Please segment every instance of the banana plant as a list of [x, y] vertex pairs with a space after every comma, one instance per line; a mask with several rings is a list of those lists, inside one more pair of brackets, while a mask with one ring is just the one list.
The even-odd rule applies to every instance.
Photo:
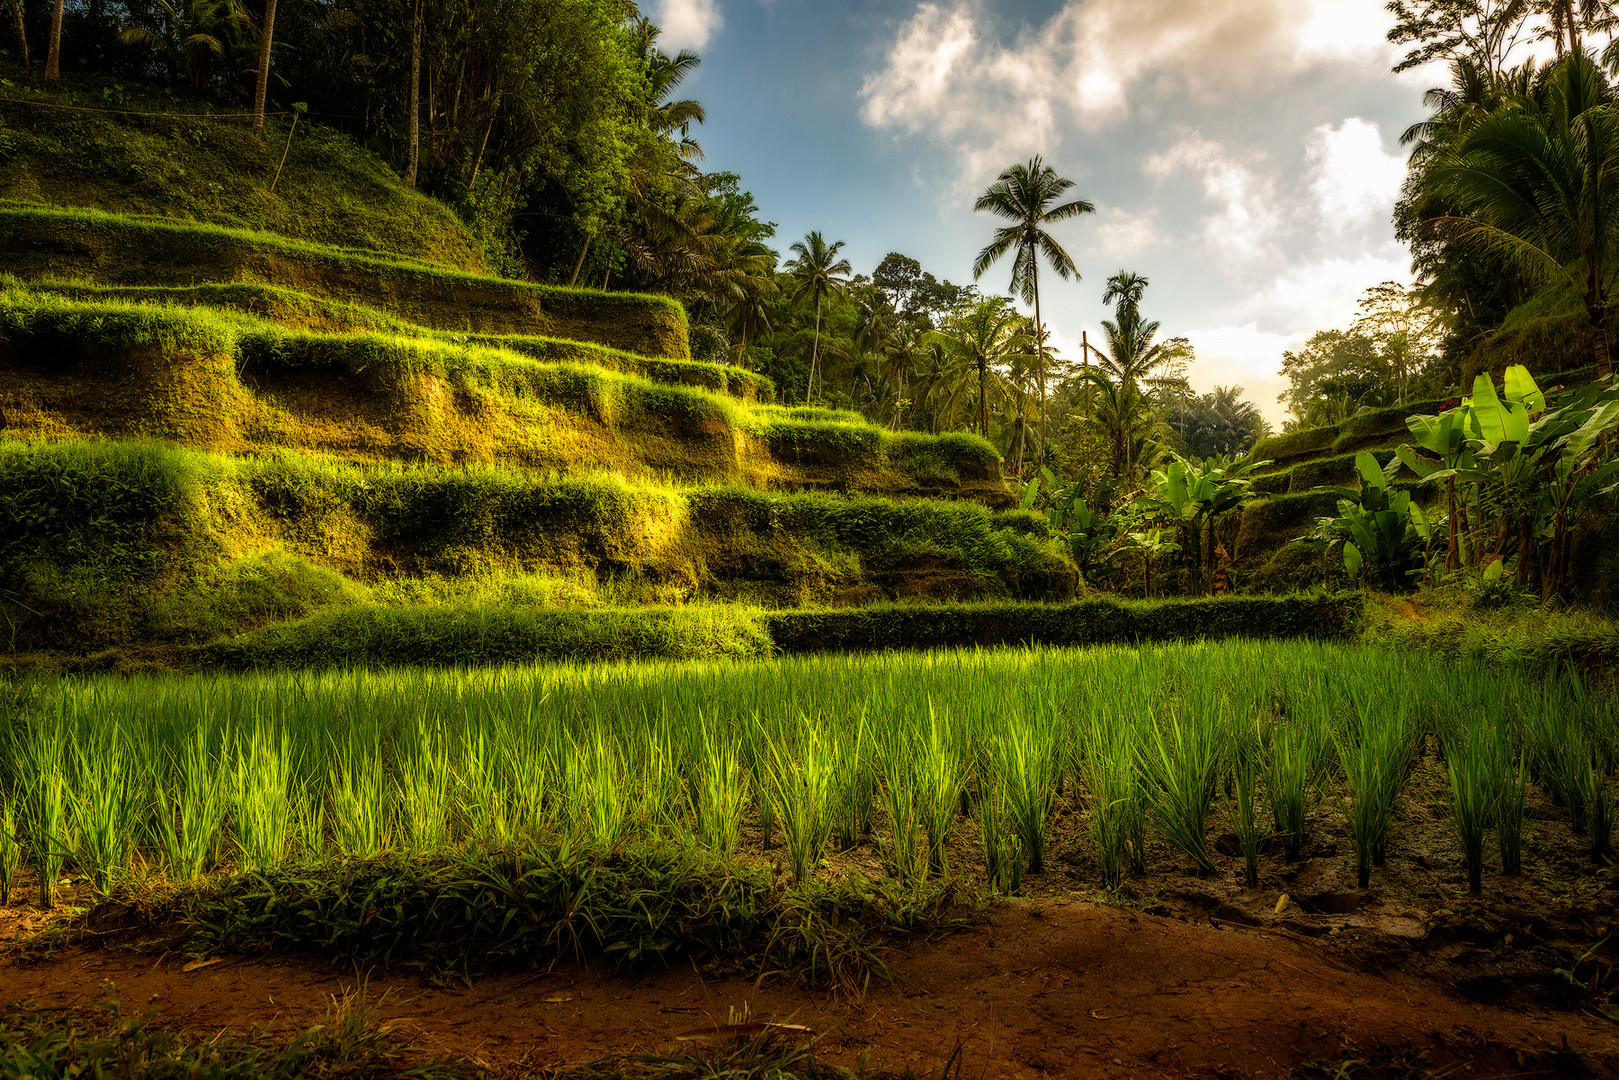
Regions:
[[1117, 555], [1139, 554], [1142, 561], [1144, 597], [1151, 599], [1154, 595], [1152, 569], [1157, 558], [1180, 551], [1180, 544], [1166, 535], [1166, 530], [1161, 527], [1128, 531], [1117, 551]]
[[1215, 527], [1218, 517], [1252, 497], [1252, 473], [1270, 461], [1233, 464], [1219, 457], [1200, 461], [1176, 456], [1165, 469], [1151, 471], [1154, 495], [1143, 500], [1145, 507], [1178, 530], [1186, 568], [1188, 593], [1195, 595], [1212, 589], [1215, 566]]
[[1044, 467], [1025, 487], [1021, 502], [1022, 508], [1029, 509], [1044, 497], [1047, 519], [1053, 530], [1065, 537], [1073, 560], [1082, 580], [1089, 584], [1097, 584], [1116, 572], [1109, 549], [1118, 535], [1118, 524], [1111, 517], [1089, 506], [1079, 482], [1060, 485], [1052, 470]]
[[[1446, 484], [1450, 536], [1447, 568], [1504, 564], [1516, 532], [1517, 562], [1515, 585], [1529, 588], [1533, 572], [1540, 574], [1543, 599], [1559, 595], [1567, 586], [1572, 524], [1579, 507], [1614, 490], [1616, 470], [1600, 460], [1607, 438], [1619, 425], [1619, 386], [1611, 377], [1586, 386], [1553, 403], [1522, 365], [1507, 368], [1499, 394], [1487, 374], [1475, 378], [1474, 393], [1457, 407], [1437, 416], [1412, 416], [1406, 422], [1417, 443], [1398, 448], [1399, 460], [1421, 478]], [[1458, 541], [1472, 534], [1456, 495], [1457, 480], [1472, 482], [1477, 516], [1483, 518], [1486, 489], [1501, 509], [1493, 546], [1475, 537], [1459, 559]]]
[[1407, 543], [1408, 533], [1417, 531], [1417, 522], [1427, 523], [1419, 508], [1414, 505], [1408, 492], [1393, 490], [1383, 468], [1370, 452], [1363, 451], [1356, 456], [1356, 468], [1361, 481], [1358, 489], [1339, 488], [1329, 489], [1342, 495], [1338, 502], [1339, 517], [1318, 519], [1316, 538], [1342, 541], [1344, 569], [1351, 579], [1369, 578], [1388, 590], [1398, 590], [1405, 586], [1412, 570], [1413, 550]]

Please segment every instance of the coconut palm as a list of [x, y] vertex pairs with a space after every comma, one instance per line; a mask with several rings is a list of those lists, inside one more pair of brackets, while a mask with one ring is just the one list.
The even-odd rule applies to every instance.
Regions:
[[806, 386], [805, 402], [810, 401], [819, 358], [821, 315], [823, 303], [828, 295], [841, 294], [846, 284], [846, 276], [853, 271], [848, 259], [839, 259], [838, 255], [843, 246], [842, 240], [828, 245], [819, 231], [811, 231], [802, 242], [796, 242], [789, 248], [796, 256], [783, 267], [798, 283], [789, 300], [795, 309], [812, 297], [815, 304], [815, 325], [809, 379]]
[[992, 397], [1005, 398], [1009, 396], [1009, 387], [1000, 370], [1025, 348], [1027, 320], [1003, 297], [983, 297], [970, 302], [948, 319], [940, 336], [948, 353], [963, 365], [969, 365], [976, 376], [978, 424], [979, 432], [985, 439], [990, 439], [989, 406]]
[[1143, 320], [1138, 305], [1150, 280], [1141, 275], [1122, 270], [1110, 278], [1103, 296], [1103, 303], [1115, 302], [1115, 319], [1102, 321], [1108, 349], [1098, 356], [1097, 364], [1121, 389], [1145, 398], [1170, 396], [1183, 392], [1185, 385], [1184, 367], [1191, 357], [1190, 345], [1181, 337], [1160, 342], [1155, 339], [1161, 324], [1154, 320]]
[[1428, 220], [1430, 225], [1446, 230], [1460, 244], [1507, 262], [1532, 281], [1564, 280], [1581, 295], [1593, 332], [1593, 355], [1602, 376], [1611, 371], [1607, 323], [1609, 257], [1619, 239], [1619, 119], [1611, 89], [1598, 67], [1580, 50], [1545, 69], [1532, 94], [1516, 96], [1470, 129], [1454, 150], [1440, 153], [1430, 168], [1426, 182], [1442, 204], [1454, 209]]
[[260, 48], [257, 62], [253, 114], [253, 129], [261, 134], [265, 128], [265, 116], [274, 24], [278, 0], [266, 0], [265, 10], [260, 29]]
[[52, 9], [49, 32], [46, 65], [44, 73], [44, 81], [51, 84], [60, 80], [60, 48], [64, 9], [64, 0], [55, 0]]
[[[1093, 203], [1079, 199], [1058, 205], [1051, 205], [1075, 183], [1060, 176], [1037, 155], [1027, 163], [1009, 167], [975, 202], [974, 211], [988, 211], [1013, 223], [997, 230], [991, 242], [979, 254], [972, 269], [976, 281], [1007, 252], [1014, 254], [1010, 289], [1035, 309], [1035, 336], [1043, 336], [1038, 283], [1039, 258], [1043, 255], [1061, 279], [1080, 278], [1073, 260], [1046, 230], [1047, 225], [1095, 211]], [[1037, 362], [1040, 406], [1040, 449], [1043, 458], [1046, 439], [1046, 373], [1045, 350], [1041, 345]]]

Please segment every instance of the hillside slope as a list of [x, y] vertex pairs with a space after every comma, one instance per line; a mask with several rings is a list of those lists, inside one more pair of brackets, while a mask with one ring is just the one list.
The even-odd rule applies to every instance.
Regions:
[[254, 134], [239, 109], [223, 111], [107, 80], [67, 76], [58, 90], [26, 93], [19, 70], [0, 58], [0, 78], [13, 85], [0, 93], [0, 198], [44, 206], [84, 208], [273, 232], [295, 239], [395, 255], [477, 273], [487, 268], [481, 244], [445, 206], [400, 184], [390, 168], [339, 133], [303, 119], [289, 137], [290, 115], [271, 115], [265, 135]]
[[[1013, 510], [996, 451], [976, 436], [888, 432], [849, 412], [775, 406], [769, 379], [690, 358], [684, 310], [668, 298], [542, 286], [485, 275], [472, 240], [442, 208], [403, 188], [374, 160], [338, 147], [330, 176], [306, 159], [291, 186], [250, 197], [262, 163], [245, 131], [204, 139], [185, 126], [146, 130], [147, 120], [99, 120], [98, 136], [124, 142], [106, 167], [0, 110], [0, 265], [0, 521], [0, 601], [13, 655], [211, 655], [240, 654], [245, 633], [276, 633], [279, 646], [370, 610], [368, 626], [402, 626], [431, 641], [434, 626], [466, 627], [468, 612], [603, 610], [603, 634], [625, 625], [623, 607], [712, 601], [772, 608], [894, 601], [1063, 600], [1075, 595], [1077, 574], [1041, 518]], [[174, 191], [194, 168], [243, 198], [239, 213]], [[352, 195], [380, 206], [376, 229], [316, 200], [359, 177]], [[752, 639], [723, 615], [674, 622], [708, 642]], [[154, 183], [126, 163], [150, 152], [174, 165]]]

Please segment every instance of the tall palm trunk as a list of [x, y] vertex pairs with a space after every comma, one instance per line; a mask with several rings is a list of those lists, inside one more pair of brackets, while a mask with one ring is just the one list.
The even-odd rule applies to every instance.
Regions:
[[44, 79], [48, 84], [60, 81], [60, 43], [63, 20], [64, 0], [55, 0], [52, 10], [47, 56]]
[[1040, 412], [1038, 462], [1044, 466], [1046, 457], [1046, 375], [1045, 346], [1041, 316], [1037, 269], [1038, 259], [1033, 262], [1036, 268], [1031, 276], [1035, 311], [1035, 329], [1037, 348], [1037, 368], [1040, 403]]
[[819, 291], [816, 295], [816, 310], [814, 334], [812, 340], [812, 361], [806, 388], [805, 404], [808, 405], [812, 393], [814, 380], [818, 363], [818, 341], [821, 318], [821, 306], [822, 298]]
[[256, 78], [253, 117], [253, 129], [261, 134], [265, 128], [265, 114], [274, 22], [278, 0], [266, 0]]
[[423, 27], [422, 0], [416, 0], [413, 11], [412, 41], [408, 131], [407, 166], [404, 182], [407, 187], [415, 188], [418, 179], [420, 126], [419, 114], [420, 106], [421, 43]]
[[979, 352], [976, 357], [979, 379], [979, 421], [980, 433], [987, 441], [989, 437], [987, 398], [987, 357]]
[[12, 0], [11, 6], [14, 17], [15, 31], [22, 65], [26, 68], [30, 66], [30, 56], [24, 19], [23, 0]]

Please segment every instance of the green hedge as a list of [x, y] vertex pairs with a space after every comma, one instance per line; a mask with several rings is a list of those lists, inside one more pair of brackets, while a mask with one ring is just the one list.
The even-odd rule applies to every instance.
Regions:
[[978, 604], [929, 607], [887, 606], [848, 610], [773, 611], [762, 616], [775, 645], [784, 652], [853, 651], [896, 648], [990, 646], [1026, 643], [1071, 646], [1227, 637], [1287, 637], [1348, 638], [1359, 632], [1363, 602], [1358, 593], [1323, 598], [1303, 595], [1277, 597], [1235, 596], [1150, 602], [1095, 598], [1066, 604]]
[[332, 612], [215, 642], [194, 649], [190, 659], [199, 666], [241, 670], [267, 668], [385, 667], [394, 665], [469, 666], [555, 660], [686, 659], [758, 656], [770, 653], [770, 639], [758, 615], [731, 607], [698, 607], [674, 609], [568, 610], [437, 607], [364, 607]]

